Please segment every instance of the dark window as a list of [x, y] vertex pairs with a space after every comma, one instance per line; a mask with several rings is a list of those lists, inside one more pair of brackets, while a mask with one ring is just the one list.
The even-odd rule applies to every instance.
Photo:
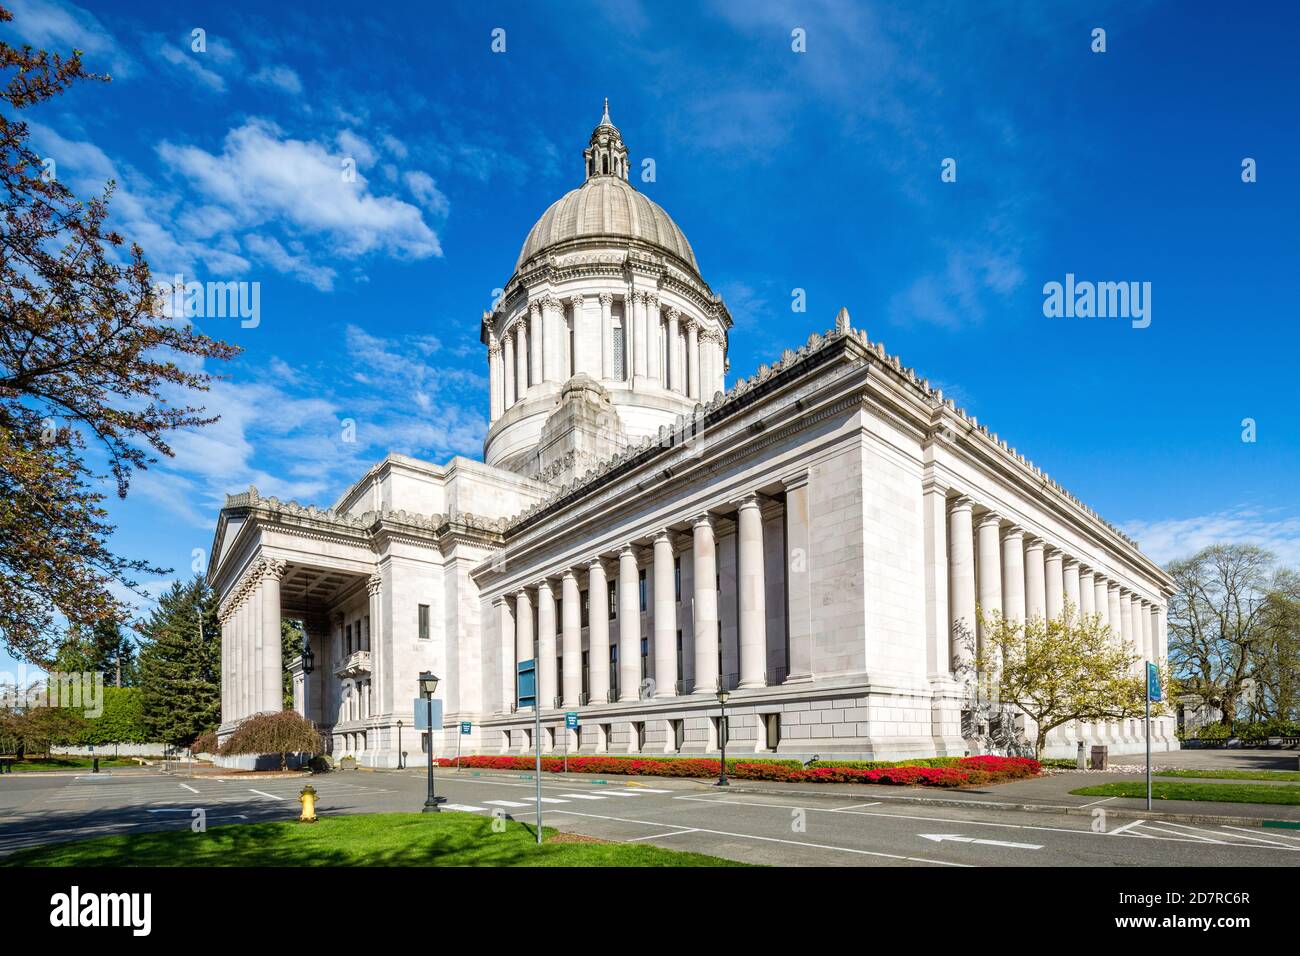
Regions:
[[776, 750], [780, 742], [780, 717], [779, 713], [772, 713], [764, 716], [766, 727], [766, 745], [769, 750]]
[[361, 646], [361, 650], [369, 651], [371, 647], [370, 618], [368, 615], [363, 618], [363, 638]]
[[618, 649], [616, 645], [611, 644], [610, 649], [610, 686], [615, 698], [619, 696], [619, 679], [618, 656]]
[[614, 620], [617, 616], [617, 603], [616, 582], [610, 581], [608, 584], [609, 608], [609, 619]]
[[683, 681], [683, 631], [679, 628], [676, 635], [676, 678], [678, 682]]
[[684, 720], [679, 719], [672, 721], [673, 727], [675, 749], [680, 752], [684, 745]]
[[674, 561], [674, 575], [675, 599], [679, 604], [682, 598], [681, 591], [681, 559], [679, 555]]
[[346, 655], [350, 655], [352, 652], [352, 626], [349, 622], [345, 627], [345, 651]]
[[640, 611], [644, 613], [647, 609], [647, 574], [646, 569], [640, 569], [638, 575], [639, 597], [639, 605]]
[[612, 373], [615, 380], [621, 381], [626, 378], [625, 369], [625, 336], [624, 329], [620, 326], [615, 326], [612, 331], [612, 363], [613, 367]]
[[426, 604], [420, 604], [418, 607], [418, 637], [422, 640], [427, 640], [430, 636], [429, 630], [430, 624], [430, 606]]
[[641, 680], [644, 682], [648, 675], [648, 638], [642, 637], [640, 643], [641, 669]]
[[582, 651], [582, 674], [581, 693], [586, 697], [589, 693], [589, 651]]
[[580, 627], [589, 627], [590, 613], [589, 591], [584, 589], [580, 593]]

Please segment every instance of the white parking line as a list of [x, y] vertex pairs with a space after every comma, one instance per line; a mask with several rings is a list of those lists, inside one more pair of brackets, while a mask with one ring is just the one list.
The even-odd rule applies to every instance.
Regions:
[[649, 835], [631, 839], [624, 842], [637, 842], [668, 837], [681, 835], [689, 833], [700, 832], [695, 828], [679, 830]]
[[1144, 820], [1136, 820], [1126, 825], [1107, 832], [1107, 835], [1120, 835], [1144, 823]]
[[[729, 837], [849, 853], [857, 855], [924, 863], [943, 866], [968, 867], [966, 864], [923, 858], [831, 845], [797, 841], [751, 834], [702, 828], [679, 827], [679, 829]], [[554, 813], [649, 826], [659, 828], [672, 825], [656, 821], [647, 821], [559, 810]]]
[[[1275, 832], [1271, 828], [1268, 832], [1270, 837], [1290, 841], [1300, 841], [1300, 836], [1293, 837], [1280, 833]], [[1229, 825], [1225, 825], [1223, 829], [1245, 832], [1255, 832], [1239, 827]]]
[[250, 792], [277, 801], [282, 801], [286, 798], [250, 788]]
[[540, 798], [540, 802], [544, 804], [561, 804], [571, 802], [563, 799], [545, 797]]
[[573, 793], [561, 794], [564, 797], [586, 800], [602, 800], [606, 798], [602, 795], [597, 795]]
[[468, 805], [447, 803], [443, 805], [441, 809], [465, 812], [483, 812], [485, 808]]
[[490, 805], [517, 808], [521, 808], [530, 806], [530, 804], [506, 800], [490, 800], [482, 802]]
[[192, 793], [198, 794], [199, 792], [198, 790], [186, 784], [182, 783], [181, 782], [180, 786], [188, 791]]

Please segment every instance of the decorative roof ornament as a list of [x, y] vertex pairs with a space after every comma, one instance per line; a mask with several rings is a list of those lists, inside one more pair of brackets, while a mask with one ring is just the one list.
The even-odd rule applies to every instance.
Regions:
[[612, 176], [628, 181], [628, 152], [619, 132], [610, 119], [608, 107], [608, 99], [606, 97], [601, 121], [593, 131], [588, 146], [583, 153], [585, 165], [585, 180], [590, 180], [599, 176]]
[[846, 332], [850, 329], [851, 325], [850, 315], [846, 307], [842, 307], [837, 314], [835, 320], [835, 328], [836, 332], [842, 334]]

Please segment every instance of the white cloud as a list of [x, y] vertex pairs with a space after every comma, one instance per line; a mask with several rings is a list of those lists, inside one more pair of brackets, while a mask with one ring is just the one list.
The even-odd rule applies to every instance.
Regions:
[[1252, 543], [1273, 551], [1283, 565], [1300, 568], [1300, 515], [1286, 513], [1278, 509], [1258, 509], [1247, 506], [1239, 506], [1219, 512], [1200, 516], [1126, 522], [1122, 529], [1139, 542], [1143, 552], [1162, 565], [1174, 560], [1188, 557], [1200, 550], [1214, 544]]
[[434, 179], [426, 173], [421, 171], [411, 171], [404, 174], [403, 178], [407, 186], [422, 206], [434, 213], [445, 216], [449, 210], [449, 202], [447, 198], [438, 188]]
[[297, 73], [291, 68], [281, 65], [265, 66], [250, 77], [251, 82], [261, 85], [277, 88], [291, 95], [299, 95], [302, 91], [302, 83]]
[[45, 0], [8, 0], [5, 5], [15, 15], [8, 27], [33, 46], [66, 55], [73, 47], [84, 52], [83, 62], [89, 71], [99, 73], [109, 72], [115, 79], [127, 78], [137, 72], [135, 63], [101, 22], [90, 12], [76, 5]]
[[331, 268], [313, 264], [305, 253], [302, 242], [291, 242], [291, 249], [287, 249], [277, 239], [256, 234], [245, 236], [245, 247], [251, 253], [259, 257], [278, 271], [294, 276], [312, 285], [319, 290], [325, 292], [332, 290], [337, 272]]
[[227, 84], [221, 75], [205, 66], [201, 59], [206, 54], [183, 50], [167, 41], [162, 41], [158, 48], [159, 55], [168, 63], [180, 68], [181, 72], [213, 92], [224, 92]]
[[374, 195], [359, 171], [352, 182], [346, 181], [342, 159], [319, 144], [286, 137], [276, 125], [255, 118], [228, 133], [220, 154], [163, 141], [158, 147], [158, 155], [211, 203], [225, 207], [248, 227], [273, 222], [329, 236], [334, 253], [352, 256], [382, 251], [400, 258], [417, 259], [442, 255], [438, 237], [427, 225], [419, 208], [394, 197]]

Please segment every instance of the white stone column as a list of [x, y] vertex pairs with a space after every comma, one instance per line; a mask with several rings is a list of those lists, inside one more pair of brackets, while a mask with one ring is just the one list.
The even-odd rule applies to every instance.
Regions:
[[670, 307], [667, 311], [667, 324], [668, 336], [667, 340], [668, 374], [667, 386], [670, 390], [683, 391], [682, 384], [678, 345], [680, 322], [680, 314], [678, 310]]
[[1027, 544], [1024, 554], [1025, 564], [1025, 594], [1027, 618], [1042, 618], [1046, 616], [1046, 601], [1045, 542], [1038, 538], [1032, 538]]
[[609, 601], [607, 577], [603, 561], [598, 557], [590, 561], [588, 567], [588, 589], [589, 611], [588, 629], [589, 661], [589, 688], [590, 702], [594, 704], [605, 704], [610, 687], [609, 660], [610, 656], [609, 621]]
[[549, 580], [544, 579], [537, 583], [538, 656], [537, 667], [539, 700], [543, 711], [553, 709], [557, 691], [556, 656], [557, 619], [554, 587]]
[[494, 336], [490, 336], [488, 350], [490, 425], [498, 420], [502, 412], [502, 399], [500, 393], [502, 383], [500, 372], [499, 349]]
[[545, 345], [545, 325], [542, 314], [542, 303], [536, 300], [529, 303], [529, 358], [528, 385], [536, 385], [544, 381], [545, 369], [544, 349]]
[[1157, 611], [1158, 622], [1156, 626], [1155, 641], [1158, 651], [1158, 660], [1163, 663], [1168, 658], [1167, 623], [1167, 605], [1161, 605]]
[[1063, 566], [1064, 556], [1060, 550], [1052, 548], [1047, 550], [1045, 561], [1045, 582], [1046, 614], [1048, 618], [1057, 618], [1061, 616], [1065, 602], [1065, 587]]
[[508, 596], [502, 595], [496, 599], [495, 604], [497, 615], [497, 635], [500, 663], [499, 667], [500, 689], [498, 704], [498, 713], [508, 714], [515, 701], [516, 685], [516, 629], [513, 603]]
[[715, 381], [714, 390], [725, 392], [726, 388], [725, 378], [727, 369], [725, 347], [725, 333], [719, 333], [714, 345], [714, 363]]
[[[977, 527], [977, 557], [979, 608], [983, 616], [990, 617], [1003, 612], [1001, 565], [1000, 518], [990, 512], [981, 518]], [[979, 650], [984, 651], [984, 634], [977, 621]]]
[[1079, 611], [1081, 619], [1096, 614], [1096, 606], [1094, 576], [1092, 569], [1080, 564], [1079, 575]]
[[568, 299], [571, 322], [572, 335], [565, 338], [571, 344], [566, 346], [566, 353], [568, 357], [565, 376], [566, 380], [581, 371], [589, 373], [590, 362], [586, 355], [586, 347], [584, 336], [586, 330], [585, 295], [573, 295]]
[[1108, 585], [1107, 598], [1108, 615], [1107, 620], [1110, 628], [1117, 640], [1123, 637], [1122, 614], [1119, 584], [1113, 582]]
[[1073, 608], [1073, 613], [1077, 619], [1082, 615], [1080, 569], [1079, 562], [1072, 558], [1065, 558], [1063, 562], [1063, 582], [1064, 602]]
[[663, 374], [661, 367], [662, 328], [661, 308], [659, 299], [656, 294], [648, 294], [647, 299], [647, 374], [653, 383], [662, 384]]
[[638, 562], [633, 546], [627, 545], [619, 552], [618, 609], [619, 631], [618, 655], [619, 701], [635, 701], [639, 699], [640, 665], [640, 612]]
[[949, 576], [948, 519], [946, 494], [947, 488], [938, 482], [930, 481], [923, 485], [923, 546], [925, 602], [926, 661], [927, 673], [932, 676], [949, 674], [953, 663], [950, 648]]
[[952, 669], [967, 679], [974, 673], [971, 669], [975, 659], [975, 552], [974, 503], [964, 495], [953, 500], [948, 512], [948, 615], [951, 619], [948, 632], [948, 653]]
[[234, 670], [231, 663], [233, 646], [232, 629], [229, 612], [227, 608], [220, 616], [221, 630], [221, 666], [222, 670], [221, 693], [221, 724], [228, 724], [233, 718], [233, 706], [231, 686]]
[[633, 375], [629, 377], [635, 382], [636, 378], [643, 378], [647, 375], [646, 292], [634, 292], [632, 297], [633, 301], [633, 337], [634, 341], [633, 352]]
[[1144, 659], [1148, 661], [1156, 661], [1157, 658], [1153, 641], [1154, 630], [1152, 618], [1153, 605], [1147, 601], [1143, 600], [1139, 602], [1141, 630], [1141, 640], [1143, 649]]
[[715, 389], [714, 350], [712, 344], [713, 332], [702, 325], [699, 335], [699, 358], [701, 389], [700, 402], [707, 402], [712, 399]]
[[708, 694], [716, 691], [718, 675], [719, 637], [716, 543], [713, 519], [706, 513], [693, 518], [694, 641], [694, 692]]
[[1132, 593], [1124, 588], [1120, 588], [1119, 593], [1120, 635], [1126, 650], [1131, 653], [1136, 650], [1133, 627], [1131, 608]]
[[1024, 621], [1026, 613], [1024, 553], [1024, 530], [1013, 526], [1004, 533], [1002, 545], [1002, 565], [1003, 609], [1007, 620]]
[[689, 397], [699, 400], [701, 394], [700, 383], [698, 324], [694, 319], [688, 318], [686, 326], [687, 338], [687, 384]]
[[610, 380], [614, 378], [613, 365], [613, 348], [612, 293], [603, 292], [599, 294], [600, 316], [601, 356], [601, 373], [600, 378]]
[[386, 704], [389, 698], [388, 685], [392, 678], [385, 678], [384, 673], [386, 662], [387, 647], [384, 636], [383, 593], [383, 575], [376, 570], [367, 580], [370, 635], [371, 665], [371, 680], [374, 697], [371, 702], [375, 713], [387, 713]]
[[564, 326], [561, 300], [549, 295], [542, 299], [543, 323], [543, 373], [545, 381], [558, 383], [564, 380], [563, 372], [565, 361], [566, 337], [563, 333]]
[[516, 383], [518, 375], [514, 344], [515, 338], [514, 330], [510, 330], [505, 333], [502, 345], [503, 408], [508, 410], [515, 402]]
[[[788, 655], [786, 684], [813, 680], [814, 629], [811, 562], [812, 543], [810, 477], [808, 472], [802, 472], [785, 480], [785, 525], [787, 613], [787, 639]], [[711, 550], [708, 589], [715, 588], [713, 554]], [[711, 650], [716, 670], [716, 641]]]
[[515, 395], [517, 401], [525, 397], [529, 384], [529, 349], [527, 321], [522, 315], [515, 325], [515, 346], [516, 368]]
[[533, 606], [531, 597], [526, 590], [522, 589], [516, 593], [516, 608], [515, 621], [516, 625], [515, 658], [516, 663], [521, 663], [533, 659]]
[[655, 697], [676, 697], [677, 661], [676, 634], [677, 626], [674, 553], [670, 535], [666, 529], [656, 534], [653, 545], [654, 607], [654, 647], [653, 652]]
[[[562, 612], [563, 706], [567, 711], [579, 707], [582, 688], [581, 659], [581, 597], [576, 573], [570, 569], [563, 574], [561, 586]], [[599, 606], [594, 595], [590, 595], [591, 601], [590, 617], [596, 617]]]
[[739, 501], [738, 520], [738, 541], [739, 637], [740, 664], [738, 689], [759, 688], [765, 686], [766, 625], [764, 549], [761, 509], [757, 494], [749, 494]]

